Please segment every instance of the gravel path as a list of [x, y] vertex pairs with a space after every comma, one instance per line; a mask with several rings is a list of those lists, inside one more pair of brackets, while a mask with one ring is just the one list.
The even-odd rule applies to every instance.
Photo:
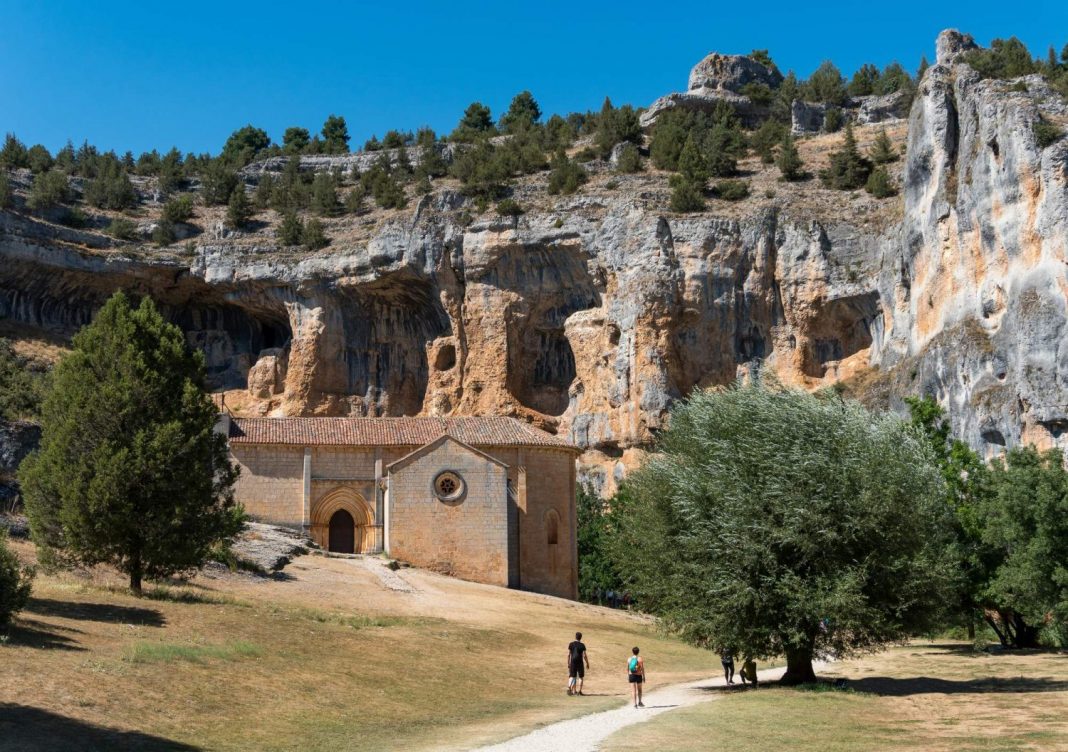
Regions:
[[[591, 714], [545, 726], [527, 734], [493, 746], [481, 748], [480, 752], [590, 752], [595, 752], [610, 735], [626, 727], [646, 721], [662, 713], [675, 709], [715, 699], [721, 695], [706, 690], [725, 686], [724, 677], [674, 685], [644, 694], [644, 708], [635, 709], [629, 701], [621, 708]], [[760, 682], [777, 680], [786, 669], [778, 668], [759, 671]]]

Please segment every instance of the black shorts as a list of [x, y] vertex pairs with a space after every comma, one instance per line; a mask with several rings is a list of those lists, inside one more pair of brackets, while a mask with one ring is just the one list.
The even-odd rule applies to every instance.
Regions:
[[574, 661], [569, 664], [569, 678], [584, 678], [584, 665], [582, 661], [574, 662]]
[[636, 674], [632, 673], [628, 675], [629, 683], [643, 683], [644, 679], [643, 674]]

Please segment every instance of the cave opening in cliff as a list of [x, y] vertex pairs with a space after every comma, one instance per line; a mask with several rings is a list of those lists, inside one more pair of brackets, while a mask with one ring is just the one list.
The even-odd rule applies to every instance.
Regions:
[[569, 389], [576, 376], [575, 354], [561, 326], [557, 328], [525, 328], [510, 346], [508, 379], [510, 393], [523, 405], [546, 415], [559, 416], [567, 409], [570, 401]]
[[805, 375], [821, 379], [832, 365], [870, 347], [873, 341], [872, 325], [879, 313], [878, 293], [869, 294], [831, 300], [822, 306], [808, 329], [808, 341], [802, 359], [802, 369]]

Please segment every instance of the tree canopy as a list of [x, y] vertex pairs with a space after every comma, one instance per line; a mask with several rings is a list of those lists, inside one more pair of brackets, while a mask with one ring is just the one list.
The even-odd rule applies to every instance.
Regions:
[[143, 578], [158, 578], [201, 566], [214, 545], [230, 540], [240, 528], [244, 515], [233, 499], [232, 487], [238, 472], [227, 456], [226, 438], [215, 431], [216, 408], [203, 390], [204, 366], [202, 353], [191, 351], [180, 329], [164, 321], [149, 297], [134, 309], [126, 296], [118, 292], [103, 306], [92, 323], [74, 336], [73, 351], [58, 364], [42, 407], [40, 448], [24, 461], [18, 472], [33, 536], [43, 561], [50, 564], [112, 564], [129, 576], [131, 589], [139, 594]]
[[786, 654], [786, 683], [814, 680], [813, 658], [848, 655], [901, 640], [934, 622], [951, 587], [953, 558], [947, 551], [953, 514], [945, 501], [945, 486], [930, 448], [918, 431], [894, 416], [871, 413], [861, 406], [830, 395], [812, 395], [765, 382], [696, 393], [673, 409], [669, 428], [659, 436], [655, 455], [627, 481], [634, 496], [616, 508], [619, 528], [612, 554], [640, 602], [694, 643], [757, 657]]

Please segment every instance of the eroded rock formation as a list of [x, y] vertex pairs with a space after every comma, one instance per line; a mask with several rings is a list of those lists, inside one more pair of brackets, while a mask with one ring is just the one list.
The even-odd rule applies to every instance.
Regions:
[[296, 415], [509, 414], [567, 436], [585, 449], [586, 477], [608, 492], [662, 426], [672, 401], [699, 387], [725, 384], [758, 368], [773, 369], [784, 381], [812, 388], [844, 380], [862, 397], [897, 408], [902, 395], [929, 392], [949, 408], [955, 429], [973, 443], [990, 450], [1017, 442], [1060, 443], [1068, 422], [1068, 355], [1065, 348], [1068, 140], [1039, 149], [1031, 126], [1040, 113], [1064, 120], [1065, 103], [1035, 76], [1021, 93], [1003, 81], [982, 81], [957, 58], [967, 39], [942, 35], [938, 62], [927, 71], [911, 111], [901, 200], [890, 221], [876, 221], [835, 194], [821, 212], [779, 200], [757, 200], [701, 215], [672, 215], [658, 196], [623, 189], [554, 200], [531, 207], [521, 219], [465, 218], [463, 198], [448, 186], [379, 221], [366, 239], [340, 242], [312, 256], [286, 257], [267, 235], [249, 242], [201, 241], [184, 258], [94, 250], [104, 244], [96, 233], [72, 231], [12, 214], [0, 214], [0, 314], [34, 325], [69, 331], [85, 322], [113, 289], [152, 295], [207, 355], [212, 386], [225, 394], [228, 407], [249, 414]]

